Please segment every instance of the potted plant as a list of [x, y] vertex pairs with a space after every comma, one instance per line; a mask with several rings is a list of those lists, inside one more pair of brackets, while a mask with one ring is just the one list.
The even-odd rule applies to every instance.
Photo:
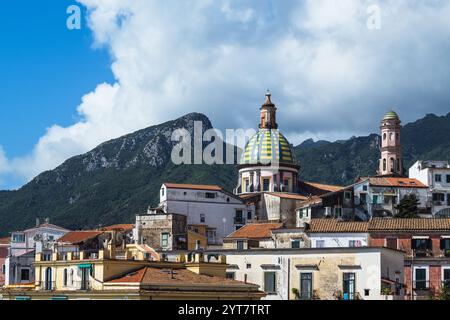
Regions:
[[296, 288], [292, 288], [292, 294], [294, 294], [295, 298], [295, 300], [299, 300], [299, 290]]
[[388, 296], [392, 295], [392, 291], [391, 288], [387, 287], [384, 287], [383, 289], [382, 287], [381, 294], [385, 296], [385, 300], [388, 300]]

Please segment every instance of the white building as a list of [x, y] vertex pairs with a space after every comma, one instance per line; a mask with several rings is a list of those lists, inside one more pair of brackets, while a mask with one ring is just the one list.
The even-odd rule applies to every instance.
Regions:
[[[360, 248], [283, 249], [260, 249], [240, 251], [231, 250], [219, 252], [227, 256], [227, 277], [246, 282], [259, 285], [261, 290], [267, 293], [266, 300], [289, 300], [302, 299], [309, 300], [313, 299], [330, 300], [337, 299], [352, 300], [356, 299], [367, 300], [402, 299], [403, 293], [402, 286], [403, 278], [404, 252], [385, 248], [378, 248], [362, 247]], [[387, 297], [381, 293], [387, 287], [392, 294]]]
[[44, 257], [50, 258], [53, 247], [56, 241], [69, 231], [69, 230], [60, 227], [47, 222], [23, 231], [11, 232], [11, 241], [8, 256], [5, 261], [5, 285], [9, 285], [25, 283], [29, 283], [34, 281], [34, 269], [32, 265], [36, 253], [43, 253]]
[[333, 248], [340, 247], [338, 248], [353, 247], [367, 247], [369, 244], [368, 222], [342, 221], [335, 219], [312, 219], [305, 231], [307, 234], [312, 248]]
[[433, 216], [437, 215], [450, 217], [450, 161], [417, 161], [409, 170], [409, 177], [414, 178], [420, 181], [424, 184], [429, 187], [428, 206], [430, 205]]
[[254, 205], [248, 205], [239, 197], [225, 190], [218, 186], [204, 185], [182, 184], [165, 183], [161, 188], [160, 193], [160, 206], [166, 213], [179, 214], [187, 216], [187, 225], [203, 225], [207, 226], [207, 237], [209, 245], [222, 244], [225, 237], [243, 226], [249, 221], [255, 219], [255, 209]]
[[431, 211], [428, 205], [428, 187], [417, 179], [397, 177], [385, 177], [379, 176], [375, 177], [361, 178], [358, 182], [354, 184], [354, 192], [355, 210], [358, 216], [366, 216], [367, 220], [373, 217], [391, 217], [397, 213], [396, 207], [405, 196], [414, 194], [419, 201], [419, 212], [422, 217], [431, 217]]

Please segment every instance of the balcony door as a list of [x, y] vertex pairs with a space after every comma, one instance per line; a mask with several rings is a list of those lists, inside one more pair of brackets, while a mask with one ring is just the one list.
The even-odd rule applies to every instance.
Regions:
[[82, 268], [81, 271], [81, 284], [80, 289], [83, 290], [88, 290], [89, 288], [89, 284], [90, 268]]
[[300, 278], [300, 299], [303, 300], [312, 300], [313, 294], [312, 296], [313, 290], [312, 277], [312, 273], [301, 273]]
[[52, 269], [49, 267], [47, 267], [45, 273], [45, 290], [49, 291], [53, 289], [52, 282]]
[[356, 287], [356, 277], [355, 273], [344, 273], [343, 276], [343, 296], [344, 300], [353, 300], [355, 299]]
[[428, 285], [427, 284], [427, 270], [424, 268], [419, 268], [415, 269], [415, 289], [419, 290], [423, 290], [427, 289]]

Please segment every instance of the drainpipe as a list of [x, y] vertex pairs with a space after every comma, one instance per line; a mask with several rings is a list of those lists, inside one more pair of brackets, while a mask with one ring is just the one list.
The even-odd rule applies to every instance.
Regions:
[[287, 288], [287, 300], [290, 300], [290, 274], [291, 258], [288, 258], [288, 274], [287, 281], [288, 279]]

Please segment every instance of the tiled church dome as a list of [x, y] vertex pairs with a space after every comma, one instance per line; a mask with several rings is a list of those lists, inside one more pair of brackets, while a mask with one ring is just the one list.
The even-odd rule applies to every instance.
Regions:
[[260, 129], [249, 141], [247, 144], [241, 160], [241, 164], [253, 164], [257, 165], [262, 163], [267, 164], [273, 161], [273, 162], [297, 165], [294, 155], [294, 153], [287, 139], [276, 129]]

